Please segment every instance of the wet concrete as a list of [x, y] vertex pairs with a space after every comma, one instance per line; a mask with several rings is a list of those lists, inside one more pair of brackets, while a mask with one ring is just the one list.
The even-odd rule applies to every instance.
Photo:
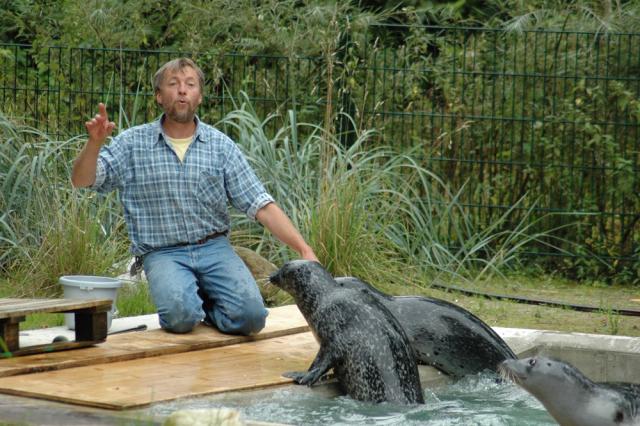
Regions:
[[74, 426], [99, 426], [158, 425], [162, 425], [163, 419], [154, 420], [140, 413], [121, 413], [108, 410], [94, 409], [79, 406], [48, 401], [0, 394], [0, 425]]

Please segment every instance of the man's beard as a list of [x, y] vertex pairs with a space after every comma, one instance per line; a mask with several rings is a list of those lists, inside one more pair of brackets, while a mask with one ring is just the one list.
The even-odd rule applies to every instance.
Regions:
[[175, 106], [177, 102], [165, 110], [166, 115], [173, 121], [180, 123], [188, 123], [193, 121], [195, 116], [195, 108], [192, 108], [190, 104], [188, 105], [186, 109], [178, 110]]

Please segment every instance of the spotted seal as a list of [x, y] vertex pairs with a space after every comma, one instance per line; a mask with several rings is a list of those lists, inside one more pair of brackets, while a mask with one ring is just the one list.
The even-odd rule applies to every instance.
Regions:
[[597, 383], [592, 381], [576, 368], [570, 364], [557, 359], [538, 356], [517, 360], [504, 360], [498, 368], [503, 376], [510, 379], [533, 395], [542, 403], [553, 418], [562, 426], [615, 426], [640, 425], [640, 385], [627, 383]]
[[335, 279], [342, 287], [354, 289], [367, 289], [393, 313], [403, 327], [415, 354], [418, 364], [429, 365], [455, 378], [478, 373], [486, 370], [497, 372], [498, 364], [504, 360], [517, 358], [505, 341], [490, 327], [480, 319], [468, 311], [452, 303], [434, 298], [415, 296], [390, 296], [378, 290], [368, 283], [354, 277], [339, 277]]
[[293, 296], [297, 305], [304, 316], [320, 345], [319, 351], [307, 372], [290, 372], [285, 374], [297, 383], [311, 386], [332, 368], [340, 387], [352, 398], [363, 401], [380, 402], [386, 401], [403, 404], [424, 403], [417, 365], [407, 338], [400, 324], [384, 305], [366, 289], [353, 289], [340, 286], [319, 263], [305, 260], [294, 260], [286, 263], [270, 277], [270, 281]]

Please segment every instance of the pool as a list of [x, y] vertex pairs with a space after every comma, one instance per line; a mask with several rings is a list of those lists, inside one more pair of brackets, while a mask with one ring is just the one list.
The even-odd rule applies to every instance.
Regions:
[[[177, 410], [226, 407], [239, 410], [247, 421], [297, 425], [478, 425], [553, 425], [557, 424], [538, 401], [524, 390], [510, 382], [502, 381], [496, 374], [482, 373], [454, 382], [430, 367], [421, 367], [420, 371], [425, 397], [425, 405], [401, 406], [386, 403], [380, 404], [363, 403], [339, 395], [335, 384], [327, 384], [310, 388], [303, 386], [289, 386], [245, 392], [237, 392], [157, 404], [144, 410], [145, 414], [161, 420]], [[625, 381], [640, 383], [640, 338], [518, 329], [496, 328], [497, 332], [503, 337], [520, 357], [542, 354], [559, 358], [573, 364], [595, 381]]]
[[381, 404], [363, 403], [341, 396], [335, 396], [324, 390], [319, 392], [303, 387], [254, 392], [249, 395], [229, 395], [223, 398], [202, 398], [178, 401], [154, 406], [148, 414], [164, 417], [179, 409], [195, 409], [224, 407], [236, 409], [242, 413], [243, 418], [257, 421], [298, 425], [442, 425], [552, 425], [556, 424], [539, 402], [515, 385], [498, 381], [496, 375], [482, 374], [465, 378], [455, 383], [445, 384], [432, 389], [425, 389], [425, 404], [407, 407], [385, 403]]

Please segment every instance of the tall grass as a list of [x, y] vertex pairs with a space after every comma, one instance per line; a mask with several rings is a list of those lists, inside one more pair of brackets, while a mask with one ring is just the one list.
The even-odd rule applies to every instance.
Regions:
[[[428, 282], [435, 278], [460, 281], [490, 276], [518, 264], [521, 254], [530, 242], [542, 242], [545, 232], [534, 232], [527, 215], [511, 224], [513, 210], [509, 210], [488, 227], [480, 227], [459, 201], [465, 187], [453, 191], [436, 175], [416, 162], [411, 152], [399, 152], [387, 146], [374, 146], [375, 131], [359, 131], [350, 147], [342, 145], [337, 136], [320, 125], [298, 122], [296, 112], [291, 110], [285, 117], [273, 115], [261, 120], [245, 97], [244, 103], [218, 123], [236, 139], [268, 189], [313, 247], [323, 264], [335, 275], [355, 275], [391, 292], [396, 284]], [[0, 242], [10, 255], [5, 255], [3, 266], [17, 296], [48, 295], [59, 293], [58, 276], [68, 274], [116, 274], [112, 267], [128, 256], [122, 215], [115, 194], [104, 197], [85, 191], [73, 191], [68, 182], [71, 160], [84, 141], [78, 138], [56, 142], [33, 130], [9, 124], [0, 127], [0, 173], [3, 177], [0, 198], [3, 207]], [[238, 213], [234, 218], [234, 243], [253, 248], [277, 264], [296, 256], [261, 227]]]
[[47, 178], [55, 168], [60, 155], [64, 150], [66, 144], [56, 144], [44, 134], [28, 126], [18, 124], [0, 114], [0, 268], [15, 257], [26, 254], [26, 246], [35, 239], [35, 226], [39, 220], [37, 216], [39, 209], [34, 209], [34, 195], [40, 191], [45, 191], [58, 182], [51, 182]]
[[[286, 117], [274, 115], [261, 120], [246, 100], [242, 106], [226, 116], [219, 125], [230, 129], [276, 200], [286, 211], [313, 247], [322, 263], [336, 275], [356, 275], [382, 285], [409, 282], [425, 275], [450, 280], [471, 280], [492, 275], [518, 263], [520, 254], [530, 242], [541, 242], [546, 232], [534, 232], [527, 211], [516, 224], [510, 223], [514, 209], [509, 210], [489, 227], [481, 229], [459, 201], [463, 188], [454, 192], [437, 176], [417, 163], [410, 152], [403, 153], [384, 146], [371, 147], [369, 143], [375, 133], [371, 131], [359, 132], [353, 145], [346, 147], [340, 144], [338, 138], [319, 125], [297, 122], [295, 111], [290, 111]], [[236, 223], [242, 230], [242, 239], [270, 256], [276, 263], [292, 256], [265, 233], [241, 217], [235, 217]], [[329, 161], [323, 161], [323, 149], [330, 149]], [[270, 135], [266, 129], [275, 127], [279, 130]], [[250, 233], [250, 229], [258, 229], [258, 234]]]
[[110, 273], [109, 269], [126, 254], [126, 240], [123, 236], [123, 222], [114, 196], [100, 197], [85, 191], [72, 190], [69, 180], [71, 160], [77, 150], [85, 141], [80, 138], [73, 138], [63, 141], [52, 140], [45, 134], [27, 126], [22, 126], [4, 118], [0, 118], [0, 232], [0, 269], [7, 283], [3, 288], [3, 293], [15, 296], [43, 296], [58, 295], [61, 289], [57, 284], [59, 276], [67, 274], [97, 274]]
[[37, 231], [41, 233], [40, 243], [28, 248], [28, 259], [17, 268], [16, 281], [18, 287], [29, 293], [20, 296], [57, 296], [61, 294], [58, 280], [60, 276], [72, 274], [101, 275], [113, 276], [122, 273], [113, 267], [126, 259], [127, 247], [126, 239], [122, 237], [124, 224], [121, 218], [107, 228], [105, 218], [109, 216], [110, 203], [104, 200], [100, 203], [95, 202], [96, 197], [89, 193], [77, 191], [66, 192], [58, 191], [48, 201], [51, 210], [42, 210], [42, 223]]

